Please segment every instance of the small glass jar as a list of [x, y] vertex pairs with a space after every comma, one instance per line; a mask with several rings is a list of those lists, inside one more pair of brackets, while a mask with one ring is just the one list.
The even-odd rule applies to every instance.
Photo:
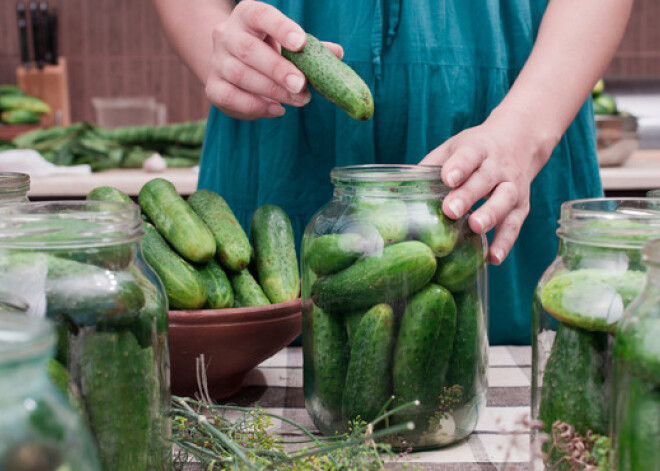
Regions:
[[0, 317], [0, 469], [6, 471], [38, 470], [45, 471], [69, 470], [74, 471], [95, 471], [100, 469], [93, 441], [86, 426], [49, 377], [48, 366], [54, 352], [55, 334], [52, 324], [46, 320], [32, 319], [17, 313], [1, 312]]
[[641, 294], [626, 312], [618, 327], [614, 344], [612, 392], [613, 416], [612, 421], [613, 469], [620, 471], [656, 471], [660, 465], [660, 253], [660, 238], [647, 243], [643, 250], [643, 261], [647, 267], [645, 287]]
[[27, 194], [30, 189], [30, 177], [26, 174], [14, 172], [0, 172], [0, 204], [9, 203], [15, 203], [28, 202], [28, 198]]
[[414, 429], [391, 435], [384, 440], [399, 448], [425, 449], [448, 445], [467, 436], [473, 431], [486, 400], [487, 324], [485, 257], [485, 238], [470, 231], [465, 218], [455, 221], [445, 218], [441, 208], [443, 199], [449, 190], [441, 183], [439, 167], [394, 165], [390, 166], [358, 166], [335, 168], [331, 174], [335, 196], [313, 218], [305, 230], [302, 246], [302, 275], [304, 378], [305, 405], [318, 429], [328, 435], [348, 430], [350, 421], [358, 419], [373, 423], [383, 412], [406, 406], [375, 426], [414, 424]]
[[58, 340], [55, 359], [66, 367], [79, 390], [99, 451], [99, 457], [104, 470], [168, 470], [170, 466], [170, 425], [165, 413], [169, 408], [169, 363], [166, 298], [160, 280], [143, 260], [139, 243], [142, 233], [139, 207], [135, 204], [94, 201], [0, 204], [0, 287], [28, 302], [28, 316], [49, 318], [57, 322]]
[[542, 424], [542, 433], [532, 433], [534, 469], [571, 469], [571, 440], [581, 440], [594, 435], [608, 436], [610, 419], [610, 368], [614, 332], [626, 309], [642, 290], [645, 278], [645, 267], [641, 260], [641, 249], [645, 241], [660, 236], [660, 200], [627, 198], [621, 199], [601, 198], [566, 202], [562, 205], [559, 231], [559, 247], [557, 256], [540, 280], [535, 291], [533, 307], [532, 370], [532, 416]]

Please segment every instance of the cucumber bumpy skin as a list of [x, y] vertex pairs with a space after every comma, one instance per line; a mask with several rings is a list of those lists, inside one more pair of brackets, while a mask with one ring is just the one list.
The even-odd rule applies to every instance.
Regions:
[[374, 110], [374, 102], [370, 89], [351, 67], [340, 60], [314, 36], [307, 34], [306, 44], [301, 51], [295, 52], [282, 48], [282, 55], [302, 71], [310, 85], [320, 94], [343, 109], [354, 119], [364, 121], [368, 120], [372, 117]]

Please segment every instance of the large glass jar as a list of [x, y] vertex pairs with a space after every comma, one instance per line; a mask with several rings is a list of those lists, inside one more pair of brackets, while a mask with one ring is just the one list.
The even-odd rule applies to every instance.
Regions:
[[139, 207], [135, 204], [94, 201], [0, 204], [0, 288], [24, 299], [28, 304], [28, 316], [47, 317], [57, 322], [58, 340], [55, 359], [66, 367], [80, 391], [85, 410], [99, 450], [100, 461], [105, 471], [125, 470], [138, 471], [169, 470], [169, 421], [164, 413], [169, 409], [169, 361], [167, 327], [167, 302], [159, 279], [143, 260], [139, 243], [142, 233]]
[[398, 448], [424, 449], [447, 445], [467, 436], [473, 431], [486, 399], [487, 325], [485, 258], [485, 238], [470, 231], [465, 218], [453, 222], [443, 215], [441, 205], [448, 190], [440, 181], [440, 167], [399, 166], [358, 166], [335, 168], [330, 175], [335, 189], [333, 199], [317, 213], [306, 228], [302, 245], [302, 274], [304, 377], [304, 391], [306, 407], [318, 429], [325, 434], [345, 431], [354, 419], [373, 422], [381, 413], [415, 401], [419, 402], [395, 413], [375, 426], [414, 424], [415, 429], [390, 436], [385, 440]]
[[48, 373], [48, 363], [54, 352], [55, 334], [52, 324], [46, 320], [29, 318], [21, 314], [0, 312], [0, 471], [55, 471], [59, 470], [82, 471], [95, 471], [100, 469], [92, 437], [81, 419], [50, 379]]
[[567, 202], [562, 205], [559, 231], [559, 247], [557, 256], [540, 280], [535, 291], [533, 309], [532, 370], [532, 416], [541, 423], [542, 433], [532, 433], [534, 469], [569, 469], [584, 457], [584, 453], [574, 455], [576, 443], [593, 444], [596, 435], [608, 437], [610, 417], [610, 367], [614, 332], [626, 309], [642, 290], [645, 278], [645, 268], [641, 260], [641, 249], [645, 241], [660, 236], [660, 199], [619, 199], [601, 198]]
[[0, 204], [19, 202], [27, 202], [28, 200], [27, 194], [30, 188], [30, 177], [26, 174], [14, 172], [0, 172]]
[[647, 267], [645, 287], [641, 294], [626, 312], [617, 329], [614, 348], [612, 391], [613, 398], [612, 437], [614, 463], [612, 469], [623, 471], [657, 471], [660, 467], [660, 238], [645, 244], [643, 251], [643, 260]]

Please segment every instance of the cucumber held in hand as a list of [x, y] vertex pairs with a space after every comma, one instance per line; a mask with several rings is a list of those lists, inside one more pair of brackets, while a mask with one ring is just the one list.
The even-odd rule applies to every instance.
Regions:
[[291, 222], [286, 214], [280, 207], [273, 205], [265, 205], [258, 208], [253, 214], [250, 226], [250, 233], [255, 252], [256, 270], [258, 281], [264, 292], [272, 303], [279, 303], [296, 299], [300, 293], [300, 277], [293, 233]]
[[302, 71], [308, 82], [317, 92], [343, 109], [353, 118], [357, 120], [369, 120], [374, 113], [374, 104], [372, 95], [367, 85], [350, 66], [340, 60], [314, 36], [307, 34], [306, 46], [300, 51], [295, 53], [282, 47], [282, 55]]
[[141, 189], [138, 196], [139, 204], [142, 210], [149, 218], [157, 229], [182, 257], [192, 262], [201, 263], [208, 261], [216, 253], [216, 243], [211, 231], [200, 217], [186, 202], [178, 193], [172, 183], [162, 178], [157, 178], [149, 181]]
[[252, 256], [252, 249], [247, 235], [236, 218], [232, 210], [221, 196], [209, 190], [202, 189], [197, 191], [188, 198], [188, 203], [192, 208], [202, 219], [210, 229], [215, 239], [217, 247], [216, 259], [225, 267], [235, 272], [239, 272], [247, 267]]

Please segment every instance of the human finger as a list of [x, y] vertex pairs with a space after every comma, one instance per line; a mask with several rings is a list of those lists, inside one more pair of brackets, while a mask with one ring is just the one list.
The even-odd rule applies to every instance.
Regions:
[[430, 152], [420, 161], [419, 165], [442, 165], [445, 161], [450, 155], [452, 151], [453, 139], [449, 139], [439, 146]]
[[292, 51], [299, 51], [305, 44], [306, 40], [306, 36], [302, 27], [289, 18], [276, 8], [268, 4], [258, 1], [241, 1], [235, 8], [234, 11], [240, 21], [250, 30], [258, 36], [269, 35], [284, 47]]
[[443, 201], [443, 211], [450, 217], [454, 219], [462, 217], [477, 201], [490, 193], [500, 181], [496, 173], [489, 169], [486, 169], [482, 166], [475, 172], [470, 175], [465, 182], [451, 191]]
[[489, 249], [489, 262], [495, 265], [499, 265], [505, 260], [519, 235], [521, 229], [528, 212], [524, 208], [520, 208], [513, 211], [506, 216], [503, 221], [498, 224], [496, 229], [495, 234]]
[[344, 51], [342, 46], [336, 43], [323, 41], [322, 42], [337, 58], [341, 60], [342, 59], [344, 55]]
[[475, 232], [484, 234], [490, 230], [503, 220], [515, 209], [519, 207], [528, 211], [529, 205], [528, 201], [521, 193], [512, 182], [501, 182], [493, 191], [486, 201], [476, 210], [471, 214], [468, 220], [471, 229]]
[[263, 117], [274, 117], [283, 115], [285, 111], [283, 107], [277, 102], [252, 94], [246, 92], [224, 80], [216, 80], [212, 82], [207, 82], [206, 90], [206, 94], [209, 100], [224, 111], [228, 115], [235, 118], [251, 120]]
[[263, 40], [260, 38], [242, 31], [237, 31], [232, 40], [226, 43], [226, 50], [237, 59], [268, 77], [285, 89], [289, 92], [295, 94], [300, 93], [305, 86], [306, 80], [302, 72], [292, 63], [279, 54]]
[[220, 70], [224, 78], [230, 83], [247, 92], [271, 99], [280, 103], [286, 103], [295, 106], [302, 106], [308, 103], [311, 98], [310, 92], [305, 88], [299, 93], [293, 94], [268, 77], [232, 56], [228, 56], [224, 61]]
[[474, 172], [478, 170], [480, 166], [486, 158], [486, 151], [469, 147], [460, 147], [448, 156], [443, 165], [441, 176], [444, 183], [451, 188], [455, 188], [465, 182]]

